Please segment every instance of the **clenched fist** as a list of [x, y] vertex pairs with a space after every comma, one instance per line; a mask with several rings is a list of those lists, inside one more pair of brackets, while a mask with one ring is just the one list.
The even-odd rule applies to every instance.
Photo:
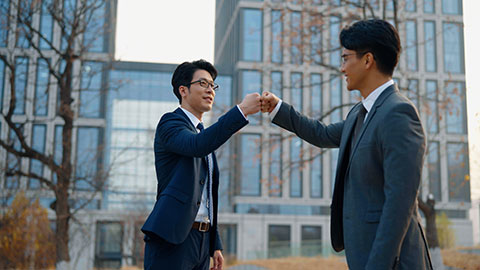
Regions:
[[261, 98], [261, 111], [271, 113], [278, 103], [280, 99], [272, 93], [267, 91], [264, 91]]
[[247, 95], [246, 95], [240, 104], [238, 104], [241, 110], [245, 115], [245, 116], [259, 112], [261, 107], [261, 97], [259, 93], [252, 93]]

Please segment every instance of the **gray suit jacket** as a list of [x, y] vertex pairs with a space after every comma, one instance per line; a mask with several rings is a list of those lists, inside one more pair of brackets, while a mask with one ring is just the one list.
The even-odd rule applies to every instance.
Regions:
[[395, 86], [389, 86], [378, 98], [369, 113], [358, 136], [357, 142], [351, 148], [351, 141], [360, 103], [356, 104], [342, 122], [326, 125], [317, 120], [309, 118], [294, 110], [293, 106], [283, 103], [272, 122], [294, 133], [304, 140], [319, 147], [335, 148], [339, 147], [335, 184], [331, 208], [331, 238], [333, 247], [337, 251], [345, 250], [349, 268], [353, 270], [362, 269], [432, 269], [428, 248], [420, 222], [416, 200], [420, 182], [425, 150], [424, 132], [417, 112], [413, 104], [398, 92]]

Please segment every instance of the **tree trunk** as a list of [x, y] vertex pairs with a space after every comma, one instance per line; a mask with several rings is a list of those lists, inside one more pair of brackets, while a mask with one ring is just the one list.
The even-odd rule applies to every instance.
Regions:
[[57, 266], [62, 263], [66, 263], [69, 264], [70, 260], [68, 242], [69, 244], [69, 229], [70, 209], [68, 203], [68, 188], [60, 188], [57, 193], [57, 200], [55, 205], [56, 217], [56, 235], [55, 240], [56, 242]]
[[418, 200], [418, 204], [420, 209], [424, 214], [426, 221], [426, 236], [430, 251], [432, 262], [434, 269], [439, 270], [444, 270], [443, 260], [440, 251], [438, 236], [436, 225], [435, 201], [432, 195], [430, 193], [428, 197], [426, 204], [419, 196]]

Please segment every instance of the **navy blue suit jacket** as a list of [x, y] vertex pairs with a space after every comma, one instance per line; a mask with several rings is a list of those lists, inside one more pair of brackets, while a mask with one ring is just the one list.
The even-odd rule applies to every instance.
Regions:
[[203, 132], [198, 133], [186, 114], [179, 108], [174, 111], [163, 115], [157, 127], [154, 141], [155, 163], [158, 184], [157, 189], [157, 199], [154, 207], [141, 230], [146, 234], [155, 237], [159, 237], [173, 244], [180, 244], [185, 240], [191, 229], [199, 208], [203, 187], [207, 182], [208, 171], [206, 161], [206, 156], [211, 153], [213, 161], [212, 188], [213, 210], [214, 216], [210, 236], [210, 253], [212, 257], [215, 250], [221, 250], [222, 246], [217, 228], [218, 191], [219, 183], [219, 171], [214, 151], [224, 143], [236, 132], [249, 123], [238, 108], [234, 107], [224, 115], [214, 124], [207, 128]]

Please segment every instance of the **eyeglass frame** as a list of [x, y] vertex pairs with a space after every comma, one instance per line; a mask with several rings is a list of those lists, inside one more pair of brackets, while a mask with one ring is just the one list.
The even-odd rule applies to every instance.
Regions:
[[[207, 89], [208, 89], [209, 85], [214, 91], [218, 91], [219, 87], [219, 85], [213, 82], [214, 83], [211, 83], [204, 79], [199, 79], [199, 80], [191, 82], [184, 86], [189, 86], [196, 83], [199, 83], [202, 88]], [[206, 83], [207, 85], [205, 86], [201, 84]]]
[[370, 52], [371, 51], [366, 51], [364, 52], [359, 52], [347, 54], [343, 54], [341, 55], [342, 63], [343, 64], [347, 63], [346, 62], [345, 57], [353, 55], [362, 55], [362, 56]]

